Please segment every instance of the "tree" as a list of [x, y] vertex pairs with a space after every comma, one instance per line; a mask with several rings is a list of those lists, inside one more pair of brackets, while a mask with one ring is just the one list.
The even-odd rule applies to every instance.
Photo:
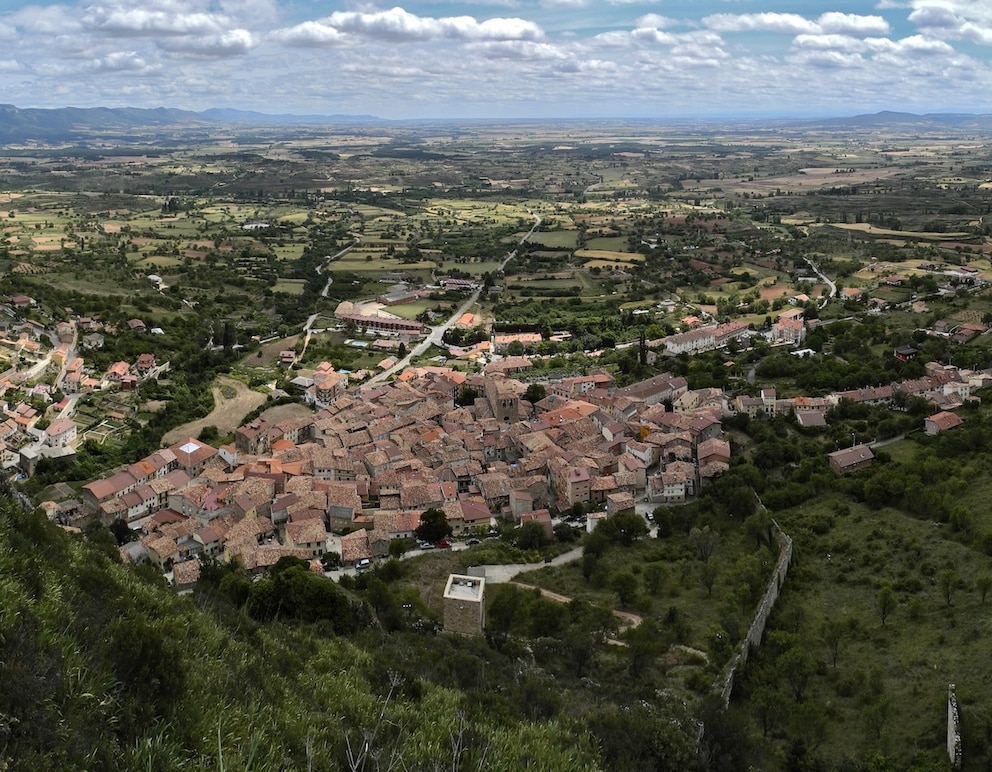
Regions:
[[415, 530], [416, 537], [423, 541], [436, 543], [452, 534], [452, 528], [444, 512], [436, 508], [430, 508], [421, 515], [420, 523]]
[[645, 587], [650, 594], [657, 594], [665, 582], [667, 577], [667, 568], [665, 563], [661, 562], [653, 562], [646, 565], [643, 572]]
[[885, 625], [886, 620], [894, 609], [897, 603], [896, 595], [891, 583], [887, 581], [883, 582], [876, 596], [876, 605], [882, 625]]
[[547, 394], [545, 385], [533, 383], [528, 385], [523, 395], [523, 399], [533, 404], [537, 403], [546, 398]]
[[577, 530], [567, 523], [559, 523], [553, 527], [553, 532], [556, 540], [560, 543], [571, 543], [578, 540], [579, 534]]
[[829, 619], [824, 622], [821, 630], [823, 639], [830, 651], [833, 665], [836, 669], [839, 656], [839, 648], [845, 632], [845, 626], [839, 619]]
[[601, 533], [611, 542], [618, 543], [624, 546], [629, 546], [637, 539], [644, 536], [648, 533], [647, 525], [643, 518], [635, 513], [617, 513], [607, 518], [598, 525], [594, 533]]
[[983, 575], [976, 580], [976, 587], [979, 591], [982, 604], [984, 604], [989, 591], [992, 590], [992, 576], [987, 575]]
[[456, 404], [460, 406], [473, 406], [477, 397], [479, 396], [477, 390], [470, 386], [463, 384], [460, 388], [458, 395], [456, 399]]
[[958, 585], [959, 581], [957, 574], [950, 568], [941, 572], [938, 577], [938, 582], [945, 600], [947, 606], [951, 606], [953, 593]]
[[744, 524], [744, 530], [756, 543], [756, 547], [767, 546], [772, 546], [772, 519], [769, 513], [764, 508], [760, 508], [753, 514], [747, 518]]
[[717, 547], [719, 540], [719, 534], [711, 530], [709, 526], [705, 526], [701, 529], [697, 528], [693, 528], [690, 532], [689, 538], [691, 543], [696, 551], [699, 560], [707, 562]]
[[122, 545], [135, 539], [135, 534], [129, 527], [123, 518], [117, 518], [110, 524], [109, 529], [116, 539], [118, 545]]
[[718, 576], [718, 571], [715, 564], [708, 561], [701, 566], [700, 575], [700, 580], [702, 585], [707, 591], [707, 598], [712, 597], [712, 590]]
[[805, 698], [806, 689], [816, 669], [815, 661], [809, 651], [802, 646], [794, 646], [784, 653], [778, 660], [778, 668], [788, 682], [794, 698], [797, 703], [802, 703]]
[[535, 521], [531, 521], [523, 524], [517, 531], [515, 540], [517, 548], [525, 550], [530, 549], [538, 549], [543, 546], [546, 541], [546, 534], [544, 526], [540, 523]]
[[770, 686], [764, 685], [755, 690], [751, 700], [755, 714], [761, 727], [763, 736], [767, 737], [772, 730], [782, 721], [785, 713], [783, 706], [783, 696], [777, 689]]
[[638, 587], [638, 582], [636, 577], [631, 573], [627, 571], [622, 571], [613, 575], [610, 582], [610, 586], [618, 595], [621, 605], [628, 608], [636, 599]]

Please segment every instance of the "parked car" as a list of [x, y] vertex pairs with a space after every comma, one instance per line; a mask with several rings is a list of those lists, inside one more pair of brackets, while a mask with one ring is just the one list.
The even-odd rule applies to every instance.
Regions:
[[480, 543], [480, 539], [472, 537], [466, 540], [465, 544], [468, 546], [472, 546], [476, 545]]
[[422, 550], [430, 550], [435, 548], [435, 545], [429, 542], [423, 541], [418, 542], [418, 548]]
[[450, 543], [447, 540], [443, 539], [436, 544], [439, 549], [446, 549], [451, 547]]

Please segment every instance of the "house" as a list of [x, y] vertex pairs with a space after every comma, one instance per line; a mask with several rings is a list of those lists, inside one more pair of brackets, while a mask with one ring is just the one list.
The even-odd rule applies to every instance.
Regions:
[[155, 366], [155, 358], [154, 354], [148, 353], [141, 353], [138, 357], [135, 364], [135, 367], [139, 374], [143, 376], [148, 374]]
[[831, 469], [836, 475], [843, 475], [852, 473], [870, 466], [875, 457], [867, 445], [862, 444], [833, 452], [828, 454], [828, 462]]
[[128, 375], [131, 366], [126, 362], [122, 361], [118, 361], [111, 366], [107, 371], [105, 377], [108, 382], [113, 383], [120, 384], [123, 378]]
[[624, 492], [610, 493], [606, 497], [606, 511], [608, 516], [624, 513], [631, 513], [635, 511], [635, 503], [634, 498], [630, 493]]
[[59, 418], [52, 422], [45, 430], [45, 442], [49, 447], [60, 448], [69, 447], [75, 442], [77, 435], [77, 428], [75, 423], [69, 418]]
[[286, 546], [309, 550], [316, 559], [323, 556], [326, 551], [327, 543], [327, 533], [322, 519], [311, 518], [298, 521], [290, 522], [285, 526], [285, 540]]
[[351, 533], [343, 535], [340, 540], [341, 548], [341, 558], [344, 566], [353, 566], [362, 560], [371, 560], [373, 555], [369, 534], [365, 529], [360, 529]]
[[176, 590], [180, 592], [191, 590], [198, 580], [200, 575], [201, 564], [199, 558], [194, 558], [173, 565], [173, 584]]
[[911, 346], [901, 346], [894, 349], [894, 357], [901, 362], [906, 362], [914, 358], [919, 353], [918, 350]]
[[168, 449], [173, 455], [179, 468], [183, 469], [187, 474], [194, 475], [198, 473], [211, 458], [217, 455], [217, 450], [211, 446], [190, 437], [186, 441], [173, 445]]
[[549, 541], [553, 541], [553, 528], [552, 519], [549, 510], [545, 509], [522, 513], [520, 517], [520, 525], [530, 522], [537, 522], [544, 528], [545, 538]]
[[963, 422], [961, 418], [956, 414], [948, 411], [943, 411], [927, 417], [924, 422], [924, 430], [927, 435], [935, 435], [942, 431], [946, 431], [960, 426]]

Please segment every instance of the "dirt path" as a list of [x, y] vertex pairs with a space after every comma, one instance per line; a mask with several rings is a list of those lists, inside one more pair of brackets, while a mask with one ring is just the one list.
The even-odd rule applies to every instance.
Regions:
[[[220, 434], [227, 434], [241, 425], [244, 416], [265, 402], [267, 396], [251, 390], [243, 383], [231, 378], [222, 376], [217, 378], [212, 389], [215, 403], [215, 409], [206, 417], [183, 425], [172, 430], [163, 436], [163, 444], [170, 445], [191, 437], [195, 437], [207, 426], [215, 426]], [[234, 391], [234, 396], [224, 397], [224, 391]]]
[[[621, 620], [621, 631], [639, 626], [642, 622], [643, 618], [635, 614], [618, 610], [613, 610], [613, 614]], [[540, 587], [541, 596], [563, 604], [571, 602], [572, 598], [541, 588]], [[511, 581], [510, 584], [525, 589], [540, 589], [535, 586], [519, 582]]]

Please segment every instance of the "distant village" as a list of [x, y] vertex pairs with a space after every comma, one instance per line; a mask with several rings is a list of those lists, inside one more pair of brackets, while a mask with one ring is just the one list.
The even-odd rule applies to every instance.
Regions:
[[[732, 396], [720, 389], [689, 390], [686, 379], [666, 373], [621, 388], [604, 368], [585, 375], [540, 380], [547, 395], [533, 405], [522, 398], [534, 378], [532, 357], [503, 355], [511, 342], [529, 343], [524, 334], [496, 336], [486, 343], [483, 371], [473, 374], [449, 367], [409, 367], [387, 384], [361, 386], [326, 362], [311, 370], [300, 369], [292, 383], [313, 413], [273, 424], [260, 417], [236, 429], [234, 443], [216, 447], [191, 437], [84, 486], [81, 494], [42, 503], [51, 519], [70, 526], [96, 516], [104, 523], [125, 522], [140, 538], [121, 547], [124, 560], [153, 563], [181, 589], [196, 583], [202, 556], [239, 561], [250, 571], [263, 570], [286, 554], [313, 561], [315, 571], [333, 545], [347, 566], [387, 555], [391, 540], [413, 537], [423, 511], [440, 508], [457, 537], [487, 533], [498, 518], [542, 523], [550, 539], [553, 517], [580, 504], [591, 530], [601, 518], [634, 510], [637, 502], [680, 505], [729, 468], [732, 449], [721, 422], [739, 412], [754, 418], [789, 414], [803, 427], [825, 426], [825, 413], [841, 401], [889, 405], [899, 392], [924, 398], [940, 409], [925, 422], [929, 434], [953, 429], [962, 422], [954, 411], [992, 380], [989, 375], [928, 362], [925, 378], [816, 397], [778, 398], [774, 389], [762, 389], [757, 396]], [[4, 307], [10, 321], [0, 321], [1, 346], [10, 367], [2, 376], [3, 392], [23, 395], [16, 401], [2, 403], [4, 467], [28, 475], [39, 458], [72, 455], [81, 435], [71, 414], [76, 398], [90, 391], [127, 391], [169, 369], [148, 354], [91, 374], [76, 349], [103, 345], [100, 320], [80, 317], [51, 327], [18, 318], [17, 308], [31, 306], [31, 298], [14, 297]], [[738, 322], [719, 325], [688, 318], [685, 331], [648, 344], [651, 364], [661, 356], [718, 349], [762, 333], [802, 357], [806, 324], [800, 307], [784, 313], [766, 334]], [[862, 468], [874, 458], [869, 446], [858, 445], [829, 454], [830, 467], [839, 475]], [[931, 334], [973, 336], [982, 330], [938, 322]], [[917, 350], [905, 346], [892, 352], [898, 358], [916, 357]], [[472, 405], [458, 405], [466, 389], [477, 395]]]

